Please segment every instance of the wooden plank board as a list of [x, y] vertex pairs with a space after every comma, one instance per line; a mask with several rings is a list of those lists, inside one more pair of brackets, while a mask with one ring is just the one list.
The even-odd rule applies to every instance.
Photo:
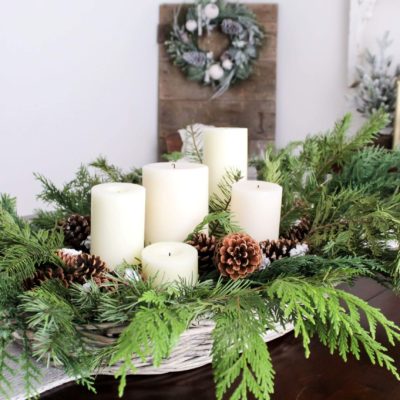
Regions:
[[[174, 14], [181, 5], [175, 4], [165, 4], [160, 6], [160, 22], [158, 34], [159, 50], [159, 100], [158, 104], [159, 114], [158, 118], [159, 154], [180, 149], [181, 143], [177, 130], [190, 124], [201, 123], [219, 126], [230, 126], [247, 127], [249, 131], [249, 148], [251, 154], [260, 153], [266, 144], [274, 141], [275, 135], [276, 101], [276, 59], [277, 37], [277, 17], [278, 7], [274, 4], [246, 4], [255, 13], [259, 22], [264, 28], [266, 35], [266, 40], [259, 54], [259, 58], [254, 66], [254, 71], [249, 79], [235, 85], [219, 98], [210, 101], [213, 92], [211, 88], [188, 80], [170, 61], [166, 53], [164, 43], [168, 36]], [[186, 6], [181, 6], [181, 15], [185, 14]]]

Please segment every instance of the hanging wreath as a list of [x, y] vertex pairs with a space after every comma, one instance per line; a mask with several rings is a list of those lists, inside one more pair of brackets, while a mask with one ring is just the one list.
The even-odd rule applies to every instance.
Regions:
[[[174, 64], [180, 68], [189, 79], [213, 87], [215, 91], [213, 98], [220, 96], [236, 82], [247, 79], [252, 74], [252, 66], [258, 55], [258, 50], [263, 41], [264, 33], [255, 16], [248, 8], [241, 4], [235, 3], [227, 3], [223, 0], [199, 0], [188, 9], [184, 24], [180, 25], [178, 20], [179, 12], [175, 15], [169, 38], [165, 43], [167, 51]], [[229, 38], [229, 46], [218, 59], [211, 51], [202, 50], [199, 46], [199, 39], [208, 34], [217, 29]]]

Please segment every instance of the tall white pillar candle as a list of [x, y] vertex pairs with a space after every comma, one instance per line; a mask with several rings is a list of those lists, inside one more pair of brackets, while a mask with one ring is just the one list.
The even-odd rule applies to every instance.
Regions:
[[143, 166], [143, 185], [146, 189], [146, 211], [145, 244], [167, 241], [183, 241], [203, 219], [208, 213], [208, 169], [205, 165], [183, 162], [175, 163], [156, 163]]
[[125, 261], [129, 263], [134, 263], [136, 258], [140, 258], [144, 243], [145, 203], [145, 190], [142, 186], [128, 183], [105, 183], [93, 187], [91, 193], [91, 253], [96, 255], [106, 262], [109, 268], [113, 269]]
[[248, 160], [248, 132], [246, 128], [218, 128], [210, 127], [204, 131], [203, 163], [209, 167], [209, 194], [218, 193], [218, 185], [228, 170], [239, 170], [244, 178], [247, 178]]
[[244, 231], [258, 241], [268, 240], [275, 240], [279, 238], [279, 233], [282, 198], [282, 187], [277, 184], [260, 181], [241, 181], [233, 184], [232, 191], [231, 210], [234, 219]]
[[162, 284], [183, 280], [188, 284], [194, 285], [198, 279], [198, 255], [197, 251], [194, 247], [184, 243], [176, 242], [161, 242], [150, 245], [142, 250], [142, 271], [145, 279], [152, 278], [154, 286], [158, 286]]

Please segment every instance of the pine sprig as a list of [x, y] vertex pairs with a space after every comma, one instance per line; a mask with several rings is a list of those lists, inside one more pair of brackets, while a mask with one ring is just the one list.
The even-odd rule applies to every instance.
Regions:
[[60, 210], [67, 215], [76, 213], [82, 215], [90, 215], [90, 192], [92, 187], [102, 182], [102, 180], [96, 175], [92, 176], [86, 166], [81, 165], [76, 174], [75, 178], [69, 182], [58, 188], [54, 183], [44, 176], [40, 174], [34, 174], [35, 178], [42, 184], [43, 188], [42, 193], [38, 195], [38, 198], [48, 204], [56, 206], [56, 209]]
[[135, 168], [128, 172], [123, 172], [121, 168], [109, 163], [105, 157], [99, 156], [98, 158], [89, 164], [89, 166], [95, 168], [96, 172], [103, 175], [102, 180], [112, 182], [124, 182], [137, 184], [141, 184], [142, 180], [142, 173], [141, 169]]
[[355, 153], [349, 162], [344, 165], [340, 173], [336, 175], [330, 184], [330, 190], [334, 191], [344, 187], [349, 187], [355, 189], [361, 189], [366, 193], [380, 193], [382, 196], [391, 195], [397, 191], [400, 185], [400, 151], [396, 150], [390, 151], [380, 147], [368, 147]]
[[210, 212], [214, 213], [216, 212], [229, 211], [231, 200], [231, 195], [232, 185], [237, 182], [243, 178], [241, 171], [237, 170], [228, 170], [225, 174], [218, 185], [218, 189], [216, 193], [212, 194], [210, 198]]
[[[116, 182], [141, 183], [141, 170], [134, 168], [129, 172], [125, 173], [121, 169], [110, 163], [105, 158], [100, 156], [94, 161], [88, 165], [81, 165], [73, 179], [58, 188], [51, 180], [40, 174], [34, 174], [35, 178], [42, 184], [42, 192], [36, 197], [54, 208], [52, 211], [39, 211], [32, 221], [33, 226], [38, 229], [52, 229], [57, 223], [61, 219], [72, 214], [90, 215], [91, 205], [91, 191], [92, 187], [98, 184], [108, 182]], [[94, 168], [94, 173], [90, 170]]]
[[[349, 282], [353, 281], [356, 277], [372, 277], [378, 280], [385, 280], [380, 275], [388, 272], [380, 261], [363, 257], [348, 256], [342, 257], [322, 257], [315, 255], [307, 255], [299, 257], [287, 257], [275, 261], [267, 268], [250, 276], [251, 280], [260, 284], [271, 282], [278, 278], [287, 277], [302, 277], [313, 278], [322, 282], [328, 281], [331, 285], [338, 283]], [[335, 273], [337, 277], [337, 282], [333, 281]]]
[[310, 232], [308, 240], [313, 247], [322, 249], [327, 254], [336, 255], [346, 251], [355, 254], [372, 254], [375, 258], [383, 255], [388, 256], [391, 252], [387, 246], [387, 240], [398, 240], [400, 236], [400, 193], [389, 197], [381, 198], [379, 193], [366, 195], [362, 190], [344, 189], [336, 193], [329, 194], [324, 191], [318, 204], [316, 205], [313, 226]]
[[15, 284], [18, 286], [26, 279], [30, 277], [34, 274], [36, 265], [48, 262], [59, 265], [61, 261], [55, 254], [56, 250], [62, 246], [63, 238], [59, 232], [45, 231], [41, 231], [33, 232], [27, 222], [22, 226], [5, 210], [0, 208], [0, 280], [11, 286]]
[[381, 109], [373, 115], [355, 135], [350, 136], [349, 131], [351, 120], [351, 114], [347, 115], [335, 125], [333, 130], [325, 134], [309, 136], [301, 143], [294, 143], [282, 150], [275, 150], [268, 148], [264, 159], [255, 163], [258, 169], [258, 179], [269, 179], [278, 183], [283, 187], [283, 200], [281, 226], [283, 232], [294, 224], [296, 220], [310, 214], [319, 200], [323, 189], [329, 184], [332, 174], [334, 174], [350, 161], [356, 152], [371, 143], [381, 129], [387, 124], [388, 116]]
[[18, 216], [17, 211], [16, 203], [16, 199], [5, 193], [0, 194], [0, 209], [2, 209], [9, 214], [20, 227], [24, 226], [24, 220]]
[[230, 228], [236, 225], [236, 224], [230, 221], [225, 220], [225, 213], [229, 213], [231, 200], [232, 185], [243, 178], [240, 170], [228, 170], [225, 174], [218, 185], [218, 190], [210, 196], [209, 205], [209, 210], [210, 214], [215, 216], [218, 215], [224, 216], [222, 220], [210, 221], [210, 231], [216, 236], [220, 237], [224, 235], [227, 228], [229, 232]]
[[194, 229], [192, 233], [189, 235], [185, 241], [188, 241], [192, 239], [194, 235], [210, 227], [209, 231], [209, 235], [213, 235], [218, 238], [234, 232], [240, 232], [241, 228], [233, 221], [231, 214], [227, 211], [221, 211], [208, 214]]

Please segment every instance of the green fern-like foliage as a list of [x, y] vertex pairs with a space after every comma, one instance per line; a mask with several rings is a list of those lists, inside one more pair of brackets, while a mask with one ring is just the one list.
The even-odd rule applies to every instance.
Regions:
[[[38, 265], [48, 263], [62, 265], [55, 252], [63, 243], [63, 235], [53, 228], [56, 220], [67, 213], [76, 212], [83, 214], [89, 213], [90, 191], [93, 184], [109, 180], [140, 182], [140, 171], [136, 170], [127, 173], [99, 158], [90, 168], [97, 170], [93, 176], [87, 167], [82, 167], [73, 181], [59, 189], [45, 177], [39, 177], [45, 187], [41, 198], [55, 206], [51, 213], [42, 212], [33, 224], [17, 216], [14, 199], [4, 194], [0, 199], [0, 397], [7, 398], [11, 396], [8, 378], [14, 362], [24, 371], [27, 396], [35, 396], [35, 386], [40, 377], [31, 356], [62, 367], [69, 376], [80, 377], [80, 383], [93, 390], [93, 376], [103, 365], [120, 366], [117, 376], [120, 380], [119, 395], [123, 395], [127, 374], [137, 371], [131, 358], [138, 357], [158, 365], [178, 346], [180, 335], [193, 324], [204, 318], [215, 322], [212, 353], [217, 398], [247, 399], [251, 396], [259, 400], [270, 400], [274, 386], [274, 371], [270, 355], [262, 337], [267, 329], [274, 329], [275, 323], [293, 324], [295, 335], [301, 338], [306, 356], [309, 356], [311, 338], [317, 338], [333, 353], [339, 354], [345, 361], [351, 356], [358, 358], [365, 356], [372, 362], [382, 366], [399, 379], [396, 367], [385, 346], [377, 340], [376, 329], [383, 329], [390, 345], [399, 344], [400, 329], [379, 311], [360, 299], [337, 288], [340, 283], [352, 283], [357, 277], [368, 277], [396, 289], [400, 287], [400, 257], [398, 247], [400, 232], [399, 153], [366, 146], [387, 121], [387, 116], [380, 111], [354, 136], [347, 135], [351, 118], [347, 116], [325, 135], [314, 136], [280, 150], [268, 148], [264, 159], [255, 161], [260, 178], [278, 183], [283, 187], [282, 231], [286, 231], [298, 217], [309, 217], [312, 226], [307, 239], [310, 255], [276, 260], [269, 266], [238, 282], [225, 280], [215, 275], [205, 278], [193, 287], [182, 282], [153, 289], [151, 281], [135, 280], [128, 271], [140, 274], [140, 265], [125, 265], [111, 275], [109, 282], [99, 285], [92, 281], [66, 288], [55, 278], [30, 291], [24, 291], [24, 280], [34, 274]], [[230, 215], [231, 187], [241, 176], [235, 172], [228, 172], [221, 183], [219, 195], [211, 199], [210, 212], [195, 229], [192, 235], [209, 227], [209, 232], [218, 238], [240, 229]], [[116, 343], [97, 349], [89, 347], [81, 329], [82, 324], [94, 325], [106, 323], [124, 328]], [[24, 343], [20, 359], [14, 359], [6, 349], [16, 331], [20, 333]], [[28, 331], [36, 332], [33, 347], [28, 341]]]
[[[324, 345], [328, 347], [332, 354], [336, 352], [346, 361], [350, 353], [357, 359], [360, 359], [362, 347], [372, 363], [386, 368], [398, 379], [400, 379], [393, 360], [387, 353], [387, 348], [375, 340], [377, 326], [383, 326], [389, 343], [393, 345], [400, 341], [400, 328], [390, 321], [381, 313], [356, 296], [335, 288], [317, 285], [299, 278], [276, 279], [267, 290], [268, 296], [279, 298], [280, 305], [285, 305], [284, 316], [293, 321], [295, 336], [302, 336], [303, 344], [307, 358], [310, 354], [310, 341], [313, 336], [317, 336]], [[360, 323], [362, 314], [366, 316], [368, 323], [368, 328], [364, 328]]]

